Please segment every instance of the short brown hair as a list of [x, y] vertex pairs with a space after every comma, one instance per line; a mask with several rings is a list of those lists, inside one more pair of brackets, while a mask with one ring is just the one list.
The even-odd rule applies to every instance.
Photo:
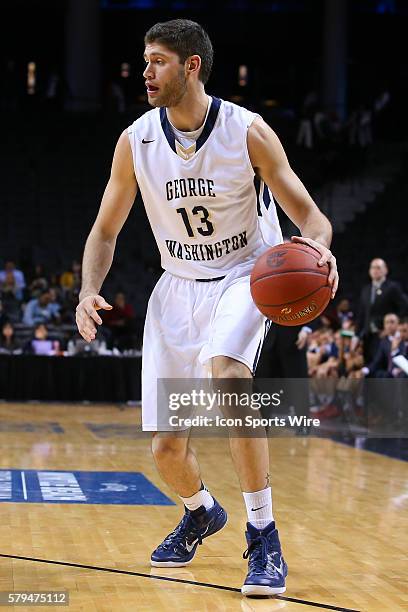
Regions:
[[206, 85], [211, 72], [213, 61], [213, 49], [211, 41], [207, 33], [201, 25], [193, 21], [185, 19], [176, 19], [165, 22], [158, 23], [151, 27], [147, 32], [144, 40], [146, 44], [157, 42], [163, 44], [171, 50], [177, 53], [180, 59], [180, 63], [184, 63], [188, 57], [196, 54], [200, 56], [201, 60], [201, 66], [199, 74], [200, 80]]

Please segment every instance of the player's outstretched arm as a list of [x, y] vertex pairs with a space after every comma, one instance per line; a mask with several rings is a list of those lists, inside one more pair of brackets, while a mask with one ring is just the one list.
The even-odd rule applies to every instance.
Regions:
[[291, 168], [283, 148], [276, 134], [262, 119], [256, 118], [248, 130], [248, 149], [252, 165], [256, 173], [268, 186], [279, 204], [288, 216], [301, 232], [302, 237], [293, 237], [292, 240], [308, 244], [318, 249], [322, 256], [319, 265], [323, 265], [327, 262], [330, 267], [329, 281], [332, 287], [332, 298], [335, 294], [338, 286], [338, 277], [336, 260], [330, 249], [332, 234], [331, 224], [325, 216], [318, 208], [303, 184]]
[[117, 237], [127, 218], [133, 204], [137, 191], [137, 184], [134, 172], [131, 149], [127, 133], [124, 131], [118, 140], [113, 159], [110, 178], [105, 190], [97, 217], [86, 242], [83, 259], [82, 270], [82, 286], [79, 298], [80, 302], [76, 310], [76, 320], [79, 331], [83, 338], [89, 342], [96, 337], [96, 324], [100, 325], [102, 321], [96, 310], [113, 308], [99, 294], [102, 284], [111, 266]]

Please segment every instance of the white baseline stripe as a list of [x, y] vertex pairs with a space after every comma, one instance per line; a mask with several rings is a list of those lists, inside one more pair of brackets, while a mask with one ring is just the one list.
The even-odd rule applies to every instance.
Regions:
[[21, 476], [23, 491], [23, 496], [26, 501], [27, 499], [27, 492], [25, 476], [25, 472], [23, 471], [21, 471]]

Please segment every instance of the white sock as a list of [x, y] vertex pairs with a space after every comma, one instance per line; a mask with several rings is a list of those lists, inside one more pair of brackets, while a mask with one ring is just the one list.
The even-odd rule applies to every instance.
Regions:
[[180, 498], [183, 502], [186, 507], [191, 511], [197, 510], [200, 506], [204, 506], [207, 511], [214, 506], [214, 499], [204, 485], [201, 485], [204, 487], [196, 493], [190, 497], [185, 498], [180, 496]]
[[247, 510], [248, 522], [258, 529], [264, 529], [270, 522], [274, 521], [272, 510], [272, 499], [271, 486], [259, 491], [249, 493], [243, 492], [243, 494]]

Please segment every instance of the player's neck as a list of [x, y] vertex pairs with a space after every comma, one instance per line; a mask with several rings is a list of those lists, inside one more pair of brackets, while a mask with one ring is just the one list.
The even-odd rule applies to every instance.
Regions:
[[206, 93], [203, 88], [198, 91], [191, 92], [187, 92], [180, 103], [176, 106], [173, 106], [166, 109], [168, 118], [172, 125], [177, 129], [181, 131], [193, 131], [199, 129], [204, 122], [207, 111], [209, 101]]

